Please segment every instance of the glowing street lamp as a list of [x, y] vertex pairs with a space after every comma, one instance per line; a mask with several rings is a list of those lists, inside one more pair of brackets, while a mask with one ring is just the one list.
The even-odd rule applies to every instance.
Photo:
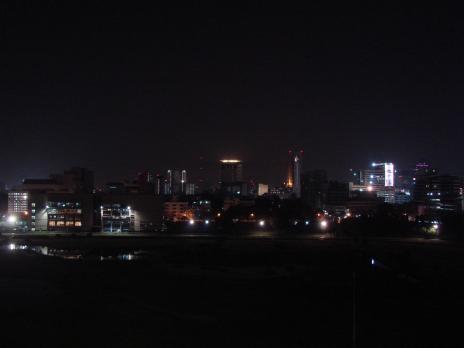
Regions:
[[326, 229], [328, 225], [328, 222], [326, 220], [322, 220], [321, 222], [320, 220], [320, 225], [321, 229]]
[[17, 222], [17, 217], [14, 215], [10, 215], [9, 217], [8, 215], [7, 221], [8, 223], [13, 224]]
[[264, 220], [260, 220], [259, 222], [259, 226], [262, 227], [266, 226], [265, 225], [265, 221]]

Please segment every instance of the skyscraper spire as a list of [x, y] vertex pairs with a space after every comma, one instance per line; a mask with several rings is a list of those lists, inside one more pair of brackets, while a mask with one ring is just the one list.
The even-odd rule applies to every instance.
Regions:
[[287, 174], [287, 179], [285, 184], [287, 189], [294, 194], [296, 198], [301, 198], [301, 170], [303, 151], [295, 152], [289, 150], [288, 152], [289, 156], [289, 160]]

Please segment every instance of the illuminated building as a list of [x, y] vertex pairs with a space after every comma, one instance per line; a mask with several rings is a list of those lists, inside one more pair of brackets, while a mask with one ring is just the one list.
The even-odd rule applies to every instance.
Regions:
[[137, 175], [137, 185], [138, 185], [141, 192], [155, 192], [155, 178], [152, 171], [145, 171], [143, 172], [139, 172]]
[[356, 171], [351, 171], [356, 180], [351, 181], [350, 188], [351, 191], [364, 191], [376, 193], [378, 197], [380, 197], [387, 203], [395, 203], [395, 176], [396, 176], [394, 164], [389, 162], [372, 162], [370, 167], [364, 170]]
[[243, 182], [243, 164], [241, 160], [235, 159], [224, 159], [220, 161], [221, 169], [220, 185], [222, 193], [229, 196], [244, 196], [248, 194], [248, 186], [246, 182]]
[[212, 217], [211, 211], [212, 213], [211, 201], [206, 199], [199, 199], [192, 202], [192, 206], [191, 210], [193, 215], [194, 220], [204, 220], [211, 219]]
[[175, 169], [173, 170], [169, 169], [171, 170], [167, 170], [165, 184], [165, 194], [170, 195], [186, 194], [187, 180], [187, 170], [179, 170]]
[[462, 177], [447, 175], [431, 175], [429, 176], [421, 176], [417, 177], [414, 189], [413, 198], [415, 202], [422, 204], [425, 211], [430, 214], [435, 214], [448, 211], [457, 212], [464, 212], [464, 181]]
[[301, 198], [301, 185], [302, 159], [303, 151], [294, 154], [292, 151], [289, 151], [289, 162], [287, 172], [287, 179], [285, 185], [290, 192], [297, 198]]
[[8, 214], [23, 214], [28, 212], [28, 199], [29, 195], [27, 191], [12, 191], [8, 193]]
[[269, 186], [266, 184], [260, 184], [259, 182], [258, 187], [258, 196], [261, 196], [268, 193], [269, 191]]
[[349, 170], [350, 174], [350, 179], [349, 181], [353, 183], [355, 185], [364, 185], [364, 177], [363, 170], [357, 169], [351, 169]]
[[155, 180], [155, 194], [158, 195], [162, 195], [166, 194], [165, 189], [165, 177], [159, 174], [157, 174]]
[[176, 222], [189, 220], [193, 218], [193, 215], [189, 207], [189, 203], [184, 201], [169, 201], [164, 203], [163, 208], [164, 206], [163, 215], [165, 220]]
[[101, 221], [101, 232], [129, 232], [134, 231], [135, 218], [130, 206], [123, 204], [114, 203], [112, 204], [103, 204], [100, 209]]
[[36, 198], [36, 230], [43, 230], [45, 223], [47, 231], [91, 231], [94, 225], [94, 198], [93, 194], [85, 193], [48, 193], [46, 196], [46, 204], [45, 209], [40, 209], [41, 204]]
[[82, 226], [82, 208], [80, 202], [66, 202], [48, 202], [46, 212], [47, 210], [47, 227], [48, 231], [61, 230], [67, 230], [72, 231], [77, 230], [81, 230]]
[[268, 194], [272, 196], [276, 196], [280, 198], [281, 199], [285, 199], [288, 194], [288, 188], [285, 186], [281, 186], [277, 187], [270, 187], [268, 193]]
[[148, 193], [102, 193], [95, 196], [95, 210], [99, 211], [100, 215], [99, 224], [95, 227], [105, 232], [136, 232], [153, 231], [162, 227], [162, 223], [163, 207], [162, 198]]
[[241, 160], [233, 159], [225, 159], [220, 161], [221, 165], [221, 183], [234, 183], [243, 181], [243, 164]]
[[370, 168], [364, 170], [363, 173], [364, 175], [363, 182], [366, 187], [371, 187], [374, 192], [382, 191], [386, 188], [394, 188], [395, 178], [394, 163], [381, 163], [373, 162]]
[[195, 195], [197, 191], [196, 186], [194, 183], [187, 183], [186, 186], [185, 194], [188, 195]]

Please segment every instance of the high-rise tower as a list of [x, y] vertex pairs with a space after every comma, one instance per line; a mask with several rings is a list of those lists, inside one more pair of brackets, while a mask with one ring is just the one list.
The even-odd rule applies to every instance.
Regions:
[[301, 196], [301, 159], [302, 151], [300, 151], [300, 155], [296, 154], [294, 157], [293, 170], [293, 192], [296, 198], [300, 198]]
[[301, 198], [301, 169], [303, 152], [302, 150], [296, 153], [290, 150], [289, 153], [289, 160], [287, 172], [287, 179], [285, 185], [288, 190], [294, 194], [297, 198]]

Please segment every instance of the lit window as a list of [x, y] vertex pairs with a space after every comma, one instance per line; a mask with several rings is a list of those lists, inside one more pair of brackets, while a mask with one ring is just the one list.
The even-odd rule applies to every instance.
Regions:
[[66, 221], [66, 226], [74, 226], [74, 222], [72, 221]]
[[65, 222], [63, 221], [57, 221], [56, 224], [56, 226], [64, 226], [65, 224]]
[[50, 226], [55, 226], [56, 225], [55, 221], [49, 221], [48, 224]]
[[82, 226], [81, 223], [81, 221], [75, 221], [75, 226], [78, 227]]

